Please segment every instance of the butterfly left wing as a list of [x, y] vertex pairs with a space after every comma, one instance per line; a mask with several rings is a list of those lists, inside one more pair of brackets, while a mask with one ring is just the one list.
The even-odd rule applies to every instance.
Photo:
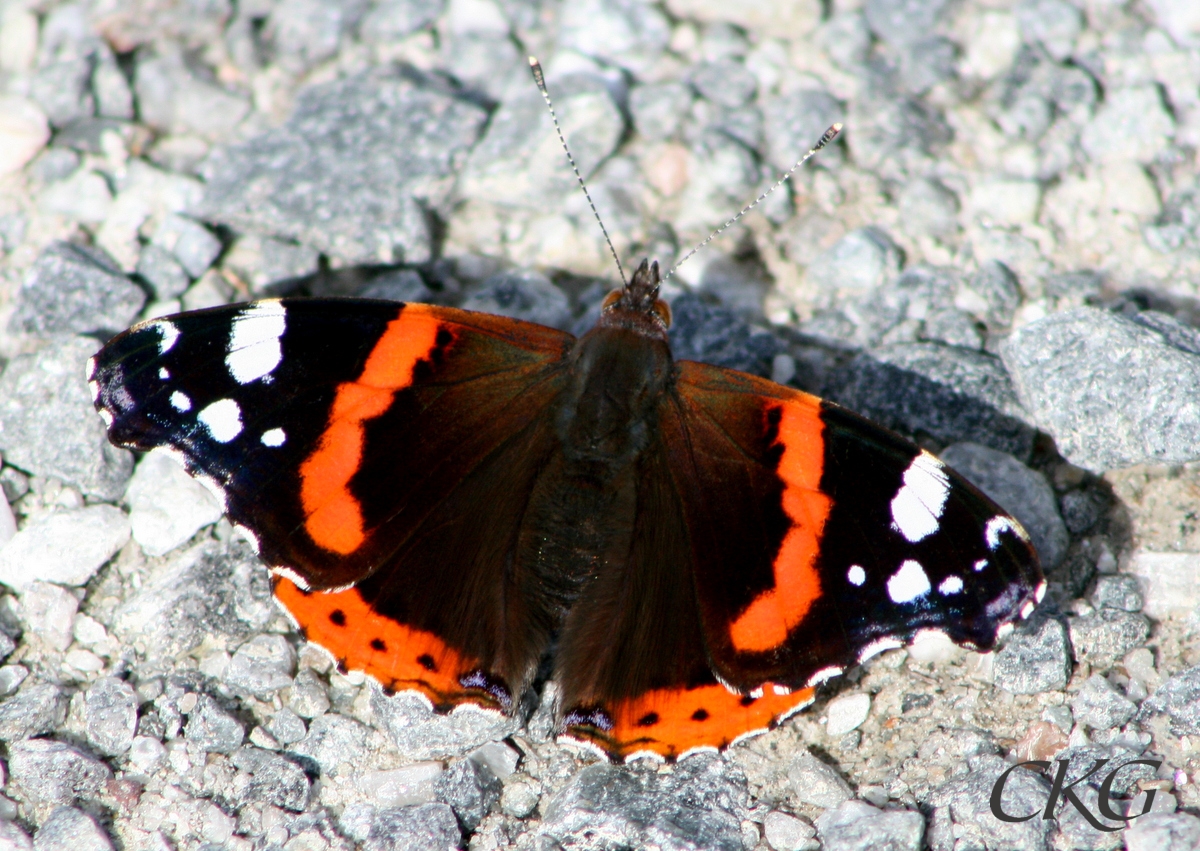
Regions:
[[[655, 672], [630, 689], [617, 678], [575, 707], [567, 701], [568, 736], [593, 743], [617, 759], [649, 753], [673, 758], [695, 747], [721, 747], [740, 735], [760, 730], [811, 701], [814, 686], [875, 653], [911, 641], [921, 630], [940, 630], [960, 644], [989, 650], [1009, 623], [1032, 610], [1045, 585], [1024, 529], [971, 485], [920, 448], [854, 414], [809, 395], [735, 371], [681, 361], [675, 391], [662, 403], [658, 424], [662, 469], [640, 479], [663, 482], [652, 501], [658, 541], [631, 555], [630, 575], [669, 576], [681, 589], [641, 616], [653, 623], [667, 617], [700, 633], [704, 658], [690, 657], [687, 677], [655, 659], [641, 661]], [[611, 621], [613, 647], [622, 646], [638, 626]], [[604, 671], [608, 659], [601, 651], [591, 664]], [[694, 616], [670, 608], [694, 606]]]

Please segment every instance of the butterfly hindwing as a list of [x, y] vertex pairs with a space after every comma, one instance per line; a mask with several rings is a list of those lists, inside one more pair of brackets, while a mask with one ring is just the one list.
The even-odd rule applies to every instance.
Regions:
[[[143, 449], [166, 447], [179, 454], [190, 472], [216, 486], [232, 521], [251, 532], [266, 563], [284, 572], [275, 590], [309, 637], [351, 667], [370, 670], [388, 688], [419, 688], [437, 705], [454, 704], [467, 690], [486, 703], [506, 688], [495, 669], [522, 672], [536, 664], [541, 648], [520, 607], [500, 609], [503, 558], [512, 547], [522, 505], [541, 457], [552, 447], [541, 416], [561, 385], [563, 356], [575, 338], [551, 329], [456, 309], [373, 301], [294, 299], [224, 307], [147, 321], [114, 339], [94, 359], [89, 375], [114, 442]], [[499, 635], [532, 636], [505, 646]], [[342, 589], [333, 594], [309, 593], [308, 589]]]

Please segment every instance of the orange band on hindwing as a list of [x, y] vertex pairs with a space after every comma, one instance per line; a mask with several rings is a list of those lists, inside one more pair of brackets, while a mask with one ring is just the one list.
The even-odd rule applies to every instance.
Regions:
[[425, 305], [404, 306], [399, 317], [390, 322], [371, 352], [357, 380], [338, 385], [326, 429], [315, 450], [301, 465], [301, 502], [305, 517], [305, 529], [315, 543], [326, 550], [345, 555], [359, 548], [366, 537], [361, 506], [349, 488], [350, 481], [360, 468], [364, 443], [366, 422], [387, 412], [397, 392], [411, 385], [416, 364], [430, 354], [436, 346], [440, 322]]
[[774, 587], [758, 595], [730, 626], [730, 639], [738, 652], [759, 652], [779, 647], [786, 641], [788, 632], [802, 621], [812, 604], [821, 594], [820, 578], [816, 565], [822, 533], [832, 502], [819, 488], [824, 466], [824, 425], [816, 405], [784, 402], [778, 409], [778, 443], [783, 449], [776, 473], [784, 485], [782, 499], [784, 511], [792, 523], [780, 547], [773, 565]]

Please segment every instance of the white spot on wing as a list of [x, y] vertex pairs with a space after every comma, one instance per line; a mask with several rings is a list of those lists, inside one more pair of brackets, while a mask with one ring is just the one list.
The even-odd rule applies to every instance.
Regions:
[[272, 447], [278, 447], [284, 444], [286, 436], [283, 430], [279, 428], [273, 428], [263, 433], [261, 437], [261, 441], [264, 445]]
[[1024, 619], [1028, 618], [1033, 611], [1036, 605], [1033, 601], [1027, 601], [1022, 607], [1020, 613], [1020, 617]]
[[303, 590], [310, 590], [310, 586], [307, 580], [292, 568], [284, 566], [270, 568], [270, 573], [273, 575], [281, 576], [289, 580], [298, 587]]
[[1043, 580], [1038, 586], [1035, 591], [1035, 602], [1041, 604], [1047, 589], [1047, 583]]
[[246, 526], [239, 524], [234, 524], [234, 530], [244, 538], [250, 545], [256, 554], [261, 553], [260, 543], [256, 534]]
[[831, 666], [819, 670], [810, 676], [806, 684], [808, 686], [816, 686], [833, 678], [842, 674], [844, 670], [841, 666]]
[[159, 379], [165, 381], [170, 379], [170, 373], [166, 367], [160, 367], [158, 374]]
[[943, 580], [938, 587], [938, 592], [944, 596], [954, 595], [961, 593], [964, 587], [963, 581], [959, 576], [953, 575]]
[[939, 527], [939, 521], [949, 490], [949, 480], [943, 464], [928, 452], [922, 451], [912, 462], [903, 475], [904, 484], [891, 502], [893, 528], [900, 532], [909, 542], [917, 542], [936, 532]]
[[979, 572], [985, 569], [988, 565], [988, 559], [980, 559], [975, 562], [973, 566], [974, 571]]
[[239, 407], [233, 399], [221, 399], [212, 403], [200, 411], [197, 417], [198, 421], [205, 426], [214, 440], [221, 443], [228, 443], [238, 436], [242, 432], [241, 412]]
[[847, 578], [850, 583], [856, 586], [861, 586], [865, 581], [865, 571], [860, 565], [852, 565], [847, 572]]
[[97, 411], [107, 427], [111, 427], [113, 423], [114, 419], [111, 413], [106, 409], [101, 408]]
[[241, 385], [267, 377], [279, 364], [282, 358], [281, 337], [286, 327], [286, 310], [278, 299], [254, 303], [241, 312], [234, 320], [225, 364], [233, 378]]
[[175, 344], [179, 336], [179, 330], [173, 323], [167, 320], [160, 320], [152, 324], [159, 331], [159, 356], [163, 355], [169, 351]]
[[1021, 525], [1012, 518], [1004, 515], [997, 515], [989, 520], [985, 527], [985, 539], [989, 550], [994, 550], [1000, 545], [1000, 535], [1006, 531], [1013, 533], [1023, 540], [1029, 541], [1028, 534]]
[[908, 603], [925, 595], [930, 591], [931, 587], [928, 577], [919, 562], [910, 559], [903, 562], [898, 570], [887, 582], [888, 593], [893, 602], [900, 604]]
[[899, 648], [903, 646], [902, 642], [895, 638], [884, 637], [876, 640], [870, 643], [863, 648], [859, 655], [859, 663], [863, 662], [872, 657], [887, 650]]
[[189, 411], [192, 406], [191, 399], [183, 392], [177, 390], [171, 393], [170, 403], [177, 411], [184, 412]]
[[1013, 623], [1003, 623], [997, 630], [997, 640], [1003, 639], [1013, 632], [1015, 628]]

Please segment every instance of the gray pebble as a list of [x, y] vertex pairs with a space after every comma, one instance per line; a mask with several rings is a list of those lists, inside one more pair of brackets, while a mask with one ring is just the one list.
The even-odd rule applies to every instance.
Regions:
[[301, 717], [290, 708], [285, 707], [273, 715], [267, 726], [267, 731], [282, 745], [286, 746], [301, 741], [307, 733], [307, 727]]
[[1105, 100], [1080, 135], [1080, 145], [1093, 161], [1102, 162], [1133, 160], [1148, 162], [1166, 149], [1175, 130], [1175, 122], [1163, 104], [1161, 91], [1155, 85], [1141, 85], [1107, 91]]
[[82, 586], [128, 541], [130, 534], [130, 519], [124, 512], [110, 505], [96, 504], [79, 509], [45, 514], [26, 524], [8, 543], [0, 554], [0, 582], [14, 588], [22, 588], [35, 581], [51, 582], [71, 586]]
[[442, 851], [460, 847], [461, 832], [453, 811], [447, 804], [429, 803], [407, 807], [391, 807], [375, 809], [365, 805], [351, 806], [344, 811], [339, 822], [345, 834], [360, 844], [363, 851]]
[[365, 7], [366, 3], [326, 3], [319, 0], [283, 0], [273, 8], [264, 28], [264, 37], [269, 42], [282, 65], [294, 73], [299, 73], [332, 57], [337, 51], [344, 32], [353, 28]]
[[33, 847], [32, 839], [16, 824], [10, 821], [0, 821], [0, 851], [32, 851]]
[[462, 304], [463, 308], [516, 318], [566, 330], [571, 324], [570, 303], [565, 293], [539, 272], [523, 269], [514, 269], [496, 273], [488, 278], [476, 289], [469, 292]]
[[19, 665], [5, 665], [0, 668], [0, 696], [8, 696], [15, 692], [28, 676], [28, 670], [25, 666]]
[[87, 337], [77, 337], [50, 343], [34, 353], [13, 358], [0, 376], [0, 446], [7, 462], [35, 475], [54, 477], [80, 488], [86, 494], [107, 500], [117, 500], [133, 468], [132, 453], [112, 446], [107, 439], [103, 422], [96, 414], [84, 376], [83, 366], [96, 349], [96, 341]]
[[960, 287], [983, 304], [979, 316], [992, 328], [1007, 328], [1011, 323], [1014, 314], [1021, 301], [1021, 291], [1016, 276], [1003, 264], [998, 261], [992, 260], [981, 264], [978, 270]]
[[816, 830], [809, 824], [794, 816], [778, 811], [772, 811], [763, 819], [763, 837], [772, 851], [815, 851], [819, 846], [816, 836]]
[[384, 273], [372, 279], [359, 294], [361, 298], [376, 298], [402, 302], [429, 303], [435, 299], [435, 292], [431, 290], [417, 271], [410, 269], [400, 269]]
[[242, 799], [248, 802], [261, 802], [295, 812], [301, 812], [307, 807], [310, 791], [310, 782], [304, 770], [293, 761], [274, 753], [249, 746], [243, 746], [232, 754], [231, 761], [236, 767], [251, 774], [251, 781], [242, 792]]
[[637, 132], [646, 139], [656, 141], [669, 138], [678, 134], [684, 119], [690, 112], [694, 95], [688, 86], [677, 82], [668, 82], [635, 86], [629, 93], [629, 109]]
[[571, 49], [641, 75], [650, 70], [667, 45], [671, 35], [671, 22], [657, 5], [627, 0], [578, 0], [564, 6], [560, 14], [557, 49]]
[[1104, 496], [1087, 489], [1069, 491], [1060, 498], [1061, 516], [1069, 531], [1075, 534], [1082, 534], [1093, 528], [1100, 520], [1106, 508]]
[[969, 439], [1021, 459], [1030, 457], [1035, 431], [1022, 420], [1023, 412], [1015, 396], [1010, 379], [999, 359], [987, 353], [933, 343], [917, 343], [886, 345], [855, 358], [835, 372], [828, 394], [832, 399], [889, 427], [909, 433], [925, 432], [946, 443]]
[[822, 846], [826, 851], [870, 851], [881, 847], [898, 851], [921, 851], [925, 831], [925, 819], [919, 812], [904, 810], [880, 810], [862, 801], [848, 800], [834, 809], [828, 810], [816, 819], [815, 823]]
[[294, 240], [347, 263], [422, 262], [430, 258], [433, 247], [426, 209], [439, 207], [446, 199], [433, 190], [450, 174], [473, 143], [487, 115], [478, 107], [401, 74], [378, 71], [312, 87], [299, 93], [295, 110], [286, 125], [249, 141], [215, 151], [202, 169], [208, 181], [202, 208], [205, 218], [251, 233]]
[[867, 0], [863, 8], [867, 23], [876, 36], [889, 44], [902, 46], [916, 42], [933, 30], [948, 0]]
[[211, 140], [227, 138], [246, 116], [251, 106], [247, 98], [232, 93], [192, 72], [180, 46], [170, 39], [155, 39], [152, 49], [139, 51], [136, 56], [135, 89], [139, 117], [142, 122], [159, 131], [182, 135], [195, 134]]
[[43, 646], [61, 652], [67, 650], [72, 641], [74, 620], [79, 606], [79, 599], [70, 590], [54, 584], [35, 581], [24, 586], [21, 591], [19, 613], [25, 632]]
[[33, 845], [34, 851], [110, 851], [114, 847], [108, 836], [90, 815], [78, 809], [70, 807], [60, 807], [55, 809], [41, 825], [34, 836]]
[[96, 111], [99, 116], [117, 119], [130, 120], [134, 119], [134, 108], [132, 92], [124, 73], [119, 66], [113, 53], [106, 43], [100, 41], [96, 54], [96, 63], [93, 70], [91, 83], [96, 105]]
[[31, 739], [9, 744], [9, 758], [8, 765], [11, 781], [19, 787], [26, 800], [35, 805], [71, 805], [77, 801], [94, 800], [103, 794], [107, 783], [113, 776], [111, 770], [103, 763], [68, 744], [48, 739]]
[[1029, 532], [1044, 568], [1052, 569], [1062, 561], [1070, 541], [1067, 530], [1059, 514], [1054, 492], [1042, 474], [1029, 468], [1008, 454], [973, 443], [963, 442], [948, 446], [940, 455], [942, 460], [978, 487], [988, 496], [1017, 519]]
[[996, 654], [994, 668], [996, 686], [1014, 694], [1035, 694], [1065, 689], [1071, 666], [1070, 647], [1067, 642], [1067, 630], [1059, 621], [1049, 617], [1035, 617], [1026, 623], [1019, 625]]
[[505, 814], [515, 818], [524, 818], [533, 813], [539, 804], [540, 798], [537, 788], [531, 782], [517, 781], [505, 786], [501, 794], [500, 807]]
[[818, 38], [822, 46], [837, 65], [846, 70], [857, 71], [867, 58], [871, 47], [871, 33], [864, 16], [860, 10], [838, 11], [828, 19], [818, 32]]
[[1106, 730], [1124, 725], [1137, 712], [1137, 706], [1118, 692], [1105, 677], [1099, 674], [1094, 674], [1085, 681], [1080, 690], [1071, 700], [1071, 708], [1075, 719], [1097, 730]]
[[1144, 615], [1110, 608], [1101, 608], [1091, 615], [1072, 618], [1069, 622], [1071, 643], [1078, 659], [1090, 661], [1094, 664], [1102, 664], [1121, 657], [1131, 650], [1145, 643], [1150, 634], [1149, 624]]
[[827, 809], [836, 807], [853, 796], [853, 792], [837, 770], [818, 759], [805, 749], [794, 757], [788, 767], [787, 774], [793, 793], [800, 802]]
[[379, 43], [383, 44], [400, 40], [406, 35], [430, 26], [441, 14], [446, 4], [446, 0], [382, 0], [374, 5], [361, 20], [359, 30], [361, 39], [368, 43]]
[[24, 687], [12, 697], [0, 704], [0, 740], [11, 742], [55, 731], [65, 718], [66, 702], [59, 687], [51, 683], [34, 683]]
[[702, 848], [741, 849], [741, 827], [747, 799], [744, 778], [729, 770], [725, 762], [714, 755], [702, 754], [677, 763], [674, 772], [662, 774], [631, 772], [624, 768], [603, 764], [589, 766], [572, 777], [544, 806], [539, 834], [566, 846], [587, 842], [595, 846], [642, 847], [649, 845], [682, 849]]
[[1178, 463], [1200, 457], [1200, 407], [1194, 402], [1200, 393], [1200, 357], [1175, 347], [1160, 334], [1130, 320], [1104, 310], [1086, 307], [1055, 314], [1031, 323], [1014, 333], [1000, 350], [1021, 401], [1041, 428], [1053, 435], [1062, 454], [1075, 465], [1097, 471], [1143, 463]]
[[[439, 759], [463, 755], [488, 742], [503, 739], [519, 730], [519, 722], [515, 717], [486, 713], [471, 712], [455, 713], [448, 716], [435, 714], [419, 697], [404, 692], [388, 697], [373, 680], [369, 682], [371, 707], [377, 723], [407, 760]], [[313, 722], [314, 727], [320, 719], [330, 716], [322, 716]]]
[[1200, 846], [1200, 818], [1185, 812], [1174, 813], [1152, 813], [1136, 819], [1124, 833], [1127, 851], [1190, 851]]
[[494, 809], [501, 796], [502, 784], [489, 768], [470, 759], [461, 759], [452, 764], [436, 781], [435, 794], [437, 799], [451, 806], [466, 831], [473, 832], [485, 816]]
[[820, 255], [807, 267], [806, 275], [808, 282], [818, 290], [818, 300], [831, 301], [863, 296], [873, 291], [898, 272], [901, 261], [900, 250], [885, 233], [875, 228], [867, 227], [852, 231]]
[[99, 250], [64, 242], [54, 242], [43, 251], [28, 272], [17, 295], [18, 306], [10, 322], [10, 328], [44, 337], [104, 331], [113, 332], [122, 330], [132, 323], [145, 302], [145, 293], [117, 268], [114, 262]]
[[176, 298], [183, 294], [191, 282], [186, 271], [172, 253], [157, 244], [149, 244], [144, 247], [140, 253], [135, 271], [153, 288], [155, 296], [160, 300]]
[[165, 217], [155, 232], [151, 243], [169, 251], [192, 279], [198, 278], [206, 271], [221, 252], [222, 245], [219, 239], [203, 226], [195, 221], [176, 214], [172, 214]]
[[959, 204], [957, 196], [938, 181], [931, 179], [917, 179], [907, 182], [900, 188], [897, 204], [900, 214], [900, 224], [910, 234], [931, 236], [942, 238], [951, 236], [957, 232]]
[[[1018, 851], [1046, 851], [1053, 822], [1037, 818], [1016, 822], [1001, 821], [995, 818], [990, 808], [991, 793], [1001, 774], [1013, 766], [998, 756], [988, 754], [974, 757], [968, 761], [970, 769], [965, 775], [951, 780], [934, 789], [929, 799], [933, 814], [929, 828], [930, 847], [936, 851], [952, 851], [960, 841], [963, 847]], [[1001, 803], [1005, 813], [1021, 815], [1044, 810], [1050, 785], [1043, 776], [1033, 771], [1014, 769], [1006, 778]]]
[[319, 768], [322, 775], [337, 776], [343, 772], [343, 766], [353, 766], [359, 761], [370, 736], [370, 730], [359, 722], [345, 716], [334, 713], [328, 713], [312, 720], [306, 737], [292, 748], [293, 753], [311, 759]]
[[1128, 575], [1114, 574], [1099, 577], [1090, 596], [1091, 603], [1097, 608], [1111, 608], [1129, 612], [1140, 612], [1143, 607], [1143, 598], [1136, 578]]
[[1138, 715], [1138, 721], [1143, 724], [1150, 718], [1156, 715], [1166, 715], [1170, 719], [1172, 732], [1176, 735], [1200, 735], [1200, 664], [1183, 671], [1171, 677], [1161, 684], [1148, 699], [1143, 702]]
[[325, 683], [313, 671], [305, 669], [299, 672], [293, 680], [291, 695], [288, 701], [288, 707], [298, 716], [311, 719], [325, 713], [330, 707], [330, 701]]
[[243, 726], [236, 718], [224, 709], [209, 695], [199, 694], [195, 705], [189, 714], [184, 730], [184, 735], [187, 740], [202, 750], [213, 753], [232, 753], [242, 744], [245, 733]]
[[1064, 0], [1024, 0], [1017, 7], [1016, 14], [1023, 39], [1027, 43], [1040, 43], [1055, 60], [1062, 61], [1068, 58], [1083, 27], [1083, 16], [1080, 10]]
[[952, 79], [955, 75], [958, 50], [954, 42], [942, 36], [934, 35], [920, 39], [909, 45], [905, 45], [900, 49], [898, 81], [905, 90], [915, 95], [923, 94], [936, 85]]
[[101, 677], [90, 686], [84, 696], [84, 716], [88, 744], [99, 754], [109, 756], [119, 755], [128, 751], [132, 744], [137, 725], [138, 709], [137, 695], [130, 684], [116, 677]]
[[[766, 156], [771, 165], [783, 172], [791, 168], [828, 127], [845, 117], [845, 106], [827, 91], [820, 89], [803, 89], [786, 94], [767, 98], [763, 109]], [[823, 164], [831, 165], [829, 154], [836, 154], [839, 148], [833, 147], [821, 154]]]
[[92, 57], [83, 52], [76, 56], [63, 59], [41, 66], [29, 81], [30, 95], [46, 114], [54, 126], [61, 127], [77, 119], [92, 115], [94, 110], [94, 101], [89, 85], [92, 68]]
[[753, 98], [757, 89], [757, 77], [741, 63], [731, 59], [700, 63], [690, 73], [690, 82], [701, 97], [721, 107], [732, 108], [743, 106]]
[[124, 501], [131, 508], [128, 520], [134, 538], [145, 553], [152, 556], [163, 555], [189, 540], [202, 528], [216, 522], [221, 516], [223, 507], [207, 489], [187, 473], [176, 459], [162, 451], [153, 451], [142, 458], [128, 484]]
[[225, 681], [231, 689], [251, 694], [263, 699], [269, 698], [274, 692], [292, 685], [296, 662], [296, 652], [290, 643], [283, 635], [259, 635], [244, 644], [233, 654], [225, 675]]

